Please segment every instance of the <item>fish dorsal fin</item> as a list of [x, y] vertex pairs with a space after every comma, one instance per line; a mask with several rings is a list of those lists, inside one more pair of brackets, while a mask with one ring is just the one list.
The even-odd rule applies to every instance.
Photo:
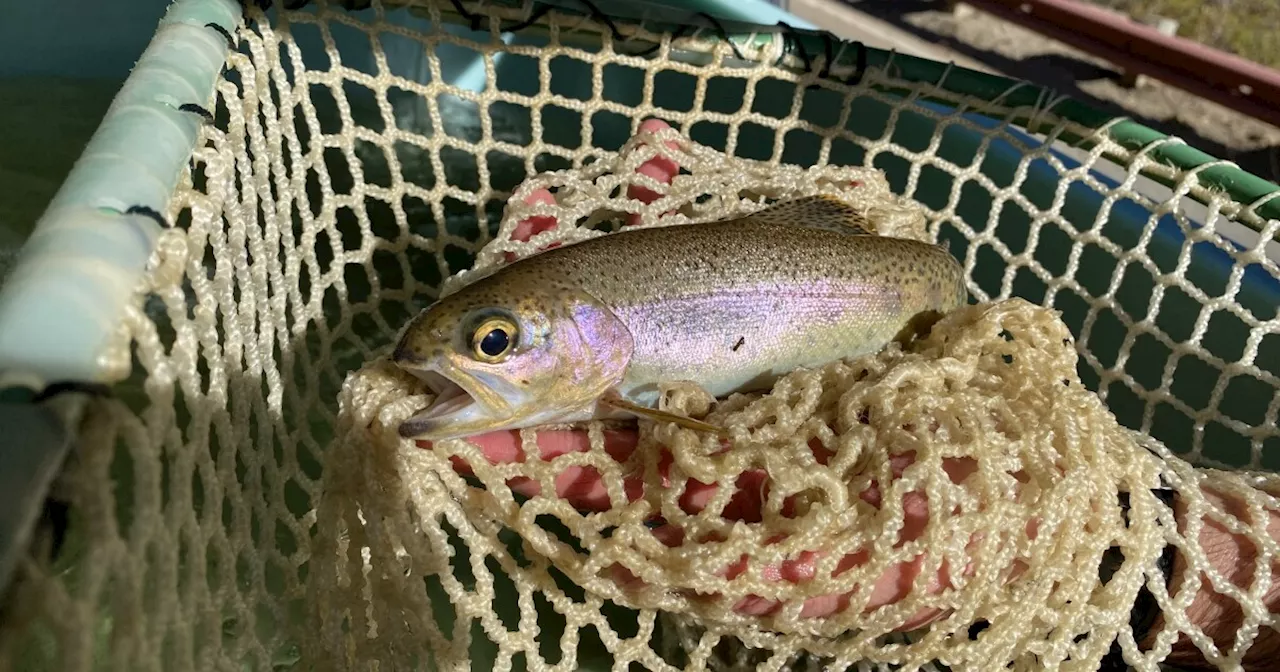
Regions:
[[777, 203], [742, 218], [742, 219], [772, 224], [787, 225], [823, 229], [851, 235], [872, 235], [866, 226], [867, 220], [863, 213], [841, 200], [831, 195], [820, 194]]

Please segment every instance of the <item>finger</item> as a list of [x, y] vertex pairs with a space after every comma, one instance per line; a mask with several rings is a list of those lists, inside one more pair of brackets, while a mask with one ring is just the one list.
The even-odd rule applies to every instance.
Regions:
[[[510, 237], [514, 240], [526, 241], [535, 235], [554, 228], [558, 222], [554, 216], [536, 215], [519, 221]], [[557, 202], [550, 191], [544, 188], [536, 190], [524, 199], [525, 203], [530, 205], [545, 204], [553, 205]]]
[[[977, 470], [978, 466], [975, 459], [967, 457], [956, 457], [954, 458], [943, 458], [942, 463], [943, 469], [953, 483], [957, 484], [961, 483]], [[908, 451], [890, 457], [891, 474], [894, 479], [900, 478], [908, 466], [914, 463], [915, 451]], [[873, 480], [869, 486], [858, 496], [862, 499], [876, 508], [880, 506], [881, 496], [878, 481]]]
[[[592, 443], [584, 430], [547, 430], [537, 433], [537, 456], [526, 457], [518, 431], [501, 431], [469, 437], [468, 441], [479, 447], [486, 460], [493, 463], [520, 462], [530, 459], [549, 460], [566, 453], [587, 451]], [[554, 479], [555, 493], [579, 509], [604, 510], [612, 505], [599, 473], [594, 467], [568, 466]], [[734, 484], [737, 490], [723, 512], [726, 518], [758, 523], [767, 489], [767, 475], [760, 469], [744, 472]], [[905, 598], [922, 569], [925, 558], [921, 555], [888, 569], [873, 586], [867, 610], [873, 610]], [[796, 557], [767, 565], [761, 572], [767, 580], [799, 583], [814, 578], [821, 552], [805, 551]], [[908, 492], [903, 495], [904, 524], [897, 545], [919, 537], [928, 522], [928, 499], [922, 492]], [[604, 450], [619, 463], [629, 458], [636, 448], [637, 436], [632, 429], [611, 429], [604, 432]], [[800, 614], [807, 618], [822, 617], [848, 609], [852, 593], [817, 596], [806, 601]], [[700, 512], [715, 495], [718, 485], [689, 480], [679, 503], [688, 514]], [[779, 602], [749, 595], [734, 606], [739, 613], [765, 615], [782, 607]], [[944, 460], [944, 467], [952, 479], [959, 482], [976, 470], [976, 462], [966, 457]], [[668, 547], [683, 544], [684, 531], [676, 525], [662, 525], [651, 532]], [[938, 609], [923, 609], [905, 622], [900, 629], [919, 627], [946, 613]], [[837, 575], [870, 559], [866, 550], [843, 557], [832, 574]], [[947, 564], [926, 583], [926, 590], [935, 593], [951, 586]], [[509, 485], [516, 491], [530, 496], [540, 494], [541, 483], [527, 479], [511, 479]], [[644, 482], [638, 478], [625, 478], [623, 487], [629, 501], [635, 501], [644, 495]], [[915, 459], [913, 452], [891, 458], [891, 475], [898, 478]], [[621, 586], [631, 589], [644, 584], [619, 566], [614, 576]], [[731, 579], [747, 571], [748, 556], [724, 568], [723, 574]], [[670, 454], [663, 454], [659, 467], [663, 487], [669, 487]], [[811, 446], [817, 459], [828, 457], [818, 443]], [[879, 496], [872, 486], [866, 494], [879, 506]], [[785, 537], [777, 537], [768, 543], [775, 543]], [[460, 471], [470, 467], [460, 463]]]
[[[911, 592], [923, 569], [927, 555], [921, 554], [912, 559], [892, 566], [873, 585], [865, 611], [870, 612], [903, 599]], [[817, 574], [817, 564], [824, 553], [805, 551], [796, 558], [765, 566], [760, 574], [767, 579], [782, 580], [796, 583], [812, 579]], [[895, 547], [918, 538], [923, 534], [929, 518], [928, 498], [922, 491], [912, 491], [903, 494], [903, 526]], [[853, 592], [812, 597], [806, 600], [801, 611], [802, 618], [818, 618], [843, 611], [848, 608]], [[780, 602], [752, 595], [745, 597], [735, 605], [735, 610], [748, 615], [768, 615], [781, 608]], [[945, 458], [942, 465], [952, 482], [961, 482], [977, 470], [977, 462], [971, 458]], [[921, 588], [929, 595], [953, 588], [950, 563], [944, 559], [936, 573], [926, 579]], [[948, 610], [934, 608], [921, 608], [895, 629], [903, 631], [919, 628], [946, 615]], [[869, 561], [869, 553], [864, 550], [844, 556], [831, 574], [837, 576]], [[890, 466], [893, 477], [898, 478], [914, 460], [914, 452], [891, 457]], [[748, 559], [745, 555], [723, 572], [730, 580], [746, 571]], [[862, 494], [876, 507], [880, 502], [878, 489], [874, 485]], [[1012, 580], [1025, 571], [1025, 565], [1016, 562], [1008, 578]], [[962, 570], [963, 575], [971, 575], [974, 569], [970, 561]], [[1033, 520], [1027, 527], [1027, 533], [1034, 538], [1036, 526]], [[980, 539], [981, 535], [974, 535], [968, 544], [972, 548]]]
[[[912, 559], [889, 567], [873, 585], [863, 612], [868, 613], [900, 601], [916, 590], [915, 583], [923, 570], [926, 554], [921, 553]], [[800, 613], [800, 618], [819, 618], [842, 612], [849, 607], [854, 590], [842, 593], [823, 595], [806, 599]], [[815, 574], [814, 569], [820, 553], [804, 552], [798, 560], [781, 563], [777, 571], [764, 570], [763, 575], [768, 579], [789, 581], [795, 583], [812, 578]], [[733, 608], [740, 613], [758, 616], [770, 615], [782, 607], [782, 602], [750, 594], [742, 599]], [[947, 610], [924, 606], [896, 627], [896, 631], [907, 631], [922, 627], [946, 614]], [[937, 572], [926, 580], [923, 589], [926, 594], [937, 594], [952, 587], [949, 564], [945, 559]], [[870, 558], [866, 550], [844, 556], [832, 576], [837, 576], [851, 568], [866, 563]], [[732, 579], [746, 570], [745, 558], [732, 566], [726, 577]]]
[[[544, 430], [537, 432], [536, 444], [538, 456], [526, 456], [518, 430], [505, 430], [466, 437], [466, 441], [479, 448], [485, 460], [492, 464], [523, 462], [532, 459], [547, 461], [564, 454], [588, 451], [591, 447], [590, 435], [584, 430]], [[554, 481], [556, 496], [566, 499], [572, 506], [581, 510], [600, 511], [612, 507], [604, 480], [598, 469], [591, 466], [570, 465], [556, 474]], [[608, 429], [603, 432], [604, 451], [613, 459], [621, 463], [628, 459], [635, 449], [638, 437], [634, 429]], [[541, 482], [525, 477], [516, 477], [508, 480], [507, 485], [516, 493], [527, 496], [541, 495]], [[644, 494], [643, 481], [641, 475], [628, 475], [623, 478], [624, 491], [628, 501], [635, 501]], [[452, 458], [455, 470], [463, 474], [474, 473], [473, 467], [457, 456]], [[426, 442], [419, 442], [420, 447], [430, 447]]]
[[[567, 453], [587, 451], [592, 443], [584, 430], [549, 430], [538, 433], [536, 456], [525, 456], [518, 431], [494, 432], [470, 437], [468, 441], [478, 446], [487, 461], [499, 463], [541, 459], [548, 460]], [[591, 467], [572, 466], [560, 471], [555, 480], [556, 494], [580, 509], [602, 510], [612, 506], [598, 471]], [[871, 611], [904, 599], [924, 566], [924, 554], [889, 568], [874, 584], [866, 610]], [[745, 472], [734, 485], [739, 489], [724, 512], [727, 517], [758, 519], [768, 478], [762, 470]], [[821, 552], [805, 551], [794, 558], [768, 565], [761, 571], [766, 580], [798, 583], [815, 578]], [[904, 525], [898, 544], [917, 538], [923, 531], [929, 515], [927, 497], [919, 491], [903, 494]], [[818, 618], [845, 611], [851, 602], [852, 592], [808, 598], [800, 611], [803, 618]], [[633, 429], [611, 429], [604, 432], [605, 451], [616, 461], [625, 461], [636, 449], [637, 436]], [[690, 515], [703, 510], [718, 486], [690, 480], [679, 503]], [[746, 596], [735, 605], [735, 610], [746, 615], [768, 615], [781, 607], [781, 603], [756, 596]], [[683, 529], [669, 524], [651, 530], [655, 537], [670, 548], [684, 543]], [[944, 609], [922, 609], [898, 627], [902, 630], [913, 629], [945, 615]], [[948, 564], [944, 562], [938, 574], [927, 581], [924, 588], [932, 594], [951, 587]], [[862, 551], [842, 557], [832, 575], [840, 574], [869, 560], [869, 553]], [[612, 575], [622, 588], [632, 590], [642, 587], [644, 583], [618, 565]], [[511, 488], [527, 495], [539, 495], [541, 484], [527, 479], [512, 479]], [[638, 477], [623, 480], [629, 502], [643, 496], [644, 484]], [[723, 575], [732, 580], [747, 570], [748, 556], [724, 568]], [[946, 465], [952, 478], [961, 478], [975, 467], [962, 460]], [[915, 457], [906, 454], [891, 462], [891, 471], [898, 477]], [[671, 460], [668, 454], [660, 463], [660, 473], [667, 488]], [[768, 543], [775, 543], [785, 537], [777, 537]]]
[[[640, 166], [637, 172], [668, 185], [679, 171], [679, 165], [674, 161], [657, 155]], [[554, 217], [538, 215], [519, 221], [511, 236], [515, 241], [525, 241], [540, 233], [555, 228], [557, 221]], [[628, 197], [637, 199], [646, 204], [651, 203], [659, 197], [659, 193], [640, 185], [631, 185], [628, 190]], [[554, 197], [548, 189], [538, 189], [525, 198], [525, 202], [532, 205], [541, 203], [556, 204]], [[655, 132], [671, 127], [667, 123], [659, 119], [648, 119], [639, 126], [641, 131]], [[628, 217], [628, 225], [636, 224], [641, 220], [636, 214]], [[508, 252], [504, 255], [509, 263], [519, 257], [514, 253]], [[664, 145], [673, 150], [680, 148], [678, 144], [668, 140]], [[543, 250], [558, 247], [559, 242], [548, 244]]]
[[[568, 466], [556, 476], [556, 496], [567, 499], [575, 508], [596, 511], [611, 507], [603, 477], [595, 467]], [[756, 469], [743, 473], [735, 484], [736, 490], [721, 513], [727, 520], [748, 522], [760, 522], [767, 475], [763, 470]], [[487, 461], [494, 464], [526, 461], [518, 431], [500, 431], [472, 436], [465, 439], [479, 448]], [[592, 445], [586, 430], [544, 430], [537, 433], [538, 460], [550, 460], [567, 453], [588, 451]], [[611, 429], [604, 432], [604, 451], [619, 463], [627, 461], [636, 446], [639, 437], [634, 429]], [[691, 515], [701, 512], [716, 494], [719, 486], [688, 479], [679, 502], [682, 510]], [[530, 496], [541, 494], [541, 484], [528, 478], [519, 477], [510, 480], [507, 485], [519, 494]], [[630, 502], [643, 496], [645, 487], [641, 474], [624, 476], [624, 489]], [[669, 453], [664, 452], [659, 461], [659, 471], [664, 487], [670, 487], [669, 472], [671, 461]], [[455, 456], [453, 465], [461, 473], [473, 473], [472, 467]]]
[[[913, 591], [913, 583], [922, 571], [925, 555], [921, 554], [915, 558], [890, 567], [873, 586], [863, 613], [870, 613], [885, 606], [900, 601]], [[805, 600], [800, 613], [800, 618], [820, 618], [845, 611], [849, 606], [854, 590], [842, 593], [817, 596]], [[773, 614], [783, 606], [782, 602], [750, 594], [735, 604], [735, 611], [748, 615], [761, 616]], [[911, 630], [922, 626], [944, 614], [945, 610], [934, 608], [922, 608], [894, 629], [901, 631]], [[945, 560], [939, 572], [929, 579], [924, 589], [929, 594], [936, 594], [951, 587], [948, 568]], [[868, 556], [865, 551], [845, 557], [834, 574], [839, 574], [849, 567], [865, 563]], [[809, 557], [796, 563], [796, 568], [811, 566], [818, 554], [806, 552]], [[798, 577], [784, 573], [775, 576], [765, 571], [765, 576], [774, 580], [791, 580]], [[735, 570], [739, 573], [746, 570], [744, 566]], [[801, 569], [800, 575], [812, 574]]]
[[[495, 464], [522, 461], [526, 459], [519, 430], [502, 430], [466, 437], [467, 441], [479, 447], [487, 460]], [[539, 459], [550, 460], [568, 453], [585, 452], [591, 448], [591, 438], [585, 429], [545, 429], [538, 431], [536, 445]], [[626, 428], [603, 430], [604, 443], [606, 452], [618, 461], [625, 461], [635, 449], [637, 437], [635, 430]]]
[[[542, 232], [555, 228], [557, 221], [553, 216], [537, 215], [520, 220], [511, 234], [511, 239], [523, 242]], [[541, 204], [549, 204], [554, 205], [556, 202], [553, 194], [544, 187], [536, 190], [524, 199], [525, 203], [532, 205]], [[505, 260], [509, 263], [519, 258], [516, 253], [508, 251], [504, 255]], [[548, 245], [544, 249], [550, 249], [558, 246], [559, 242]]]
[[[661, 184], [670, 184], [673, 179], [679, 172], [680, 167], [675, 161], [659, 155], [647, 161], [638, 168], [637, 172], [653, 179]], [[660, 194], [644, 185], [633, 184], [628, 187], [628, 197], [638, 200], [646, 204], [651, 203], [659, 198]], [[670, 128], [669, 124], [659, 119], [649, 119], [642, 123], [639, 128], [641, 132], [657, 132]], [[633, 214], [628, 217], [627, 225], [635, 225], [642, 220], [638, 214]], [[671, 140], [664, 143], [669, 149], [675, 150], [679, 149], [679, 144]]]
[[[555, 478], [556, 496], [566, 499], [576, 508], [594, 511], [604, 510], [613, 505], [599, 471], [593, 467], [576, 465], [564, 468]], [[734, 484], [735, 491], [722, 512], [723, 517], [731, 521], [760, 522], [763, 504], [768, 492], [768, 478], [764, 470], [754, 469], [742, 473]], [[499, 431], [468, 437], [468, 441], [479, 448], [487, 461], [494, 464], [526, 461], [519, 431]], [[536, 441], [538, 454], [535, 459], [550, 460], [567, 453], [588, 451], [592, 445], [585, 430], [546, 430], [538, 433]], [[897, 545], [915, 539], [923, 532], [928, 520], [927, 498], [919, 491], [904, 494], [904, 523]], [[812, 578], [816, 571], [817, 553], [806, 552], [795, 558], [764, 567], [765, 576], [796, 582]], [[680, 509], [691, 516], [700, 513], [717, 493], [720, 486], [689, 479], [679, 500]], [[637, 434], [631, 429], [612, 429], [604, 431], [604, 449], [615, 461], [624, 462], [636, 448]], [[519, 477], [508, 480], [508, 486], [520, 494], [532, 497], [541, 494], [541, 483], [528, 478]], [[629, 501], [635, 501], [644, 495], [644, 483], [639, 475], [624, 477], [624, 491]], [[663, 487], [669, 487], [670, 454], [664, 453], [658, 465]], [[912, 459], [913, 455], [895, 457], [893, 471], [899, 476]], [[472, 467], [455, 456], [455, 468], [461, 473], [472, 473]], [[725, 568], [731, 576], [746, 570], [744, 565]], [[818, 456], [822, 448], [816, 441], [811, 447]], [[846, 558], [841, 567], [849, 566]]]
[[[925, 557], [921, 555], [890, 567], [873, 588], [867, 607], [868, 611], [900, 600], [909, 592], [911, 583], [920, 572]], [[760, 572], [767, 579], [799, 583], [813, 579], [817, 574], [817, 564], [825, 553], [805, 550], [795, 558], [767, 565]], [[928, 519], [927, 495], [914, 491], [903, 495], [904, 523], [895, 547], [917, 538], [923, 533]], [[819, 617], [842, 611], [848, 606], [852, 593], [826, 595], [808, 599], [801, 611], [802, 617]], [[760, 615], [768, 614], [781, 607], [780, 603], [749, 595], [734, 607], [745, 614]], [[870, 560], [870, 556], [866, 549], [845, 555], [838, 563], [831, 576], [837, 576]], [[744, 555], [724, 573], [730, 580], [746, 571], [748, 558]], [[930, 586], [939, 590], [950, 585], [944, 567], [941, 577], [932, 579]], [[911, 620], [934, 616], [916, 614]], [[775, 543], [780, 537], [766, 543]]]
[[[907, 561], [889, 568], [874, 585], [863, 613], [869, 613], [905, 598], [912, 590], [912, 585], [921, 570], [925, 555], [922, 554], [912, 561]], [[806, 599], [800, 613], [800, 618], [820, 618], [843, 612], [849, 607], [854, 591], [818, 596]], [[735, 609], [750, 615], [768, 615], [781, 608], [782, 603], [755, 596], [747, 596], [736, 605]], [[908, 631], [922, 627], [946, 613], [943, 609], [926, 607], [920, 609], [894, 629], [898, 631]], [[950, 587], [945, 562], [942, 569], [936, 577], [929, 581], [926, 590], [931, 595]]]
[[[763, 505], [767, 494], [767, 473], [761, 469], [751, 469], [740, 474], [734, 485], [735, 491], [722, 511], [722, 516], [728, 520], [752, 523], [761, 521]], [[687, 514], [694, 515], [703, 511], [719, 490], [719, 484], [707, 484], [690, 478], [686, 483], [684, 492], [679, 501], [680, 507]]]

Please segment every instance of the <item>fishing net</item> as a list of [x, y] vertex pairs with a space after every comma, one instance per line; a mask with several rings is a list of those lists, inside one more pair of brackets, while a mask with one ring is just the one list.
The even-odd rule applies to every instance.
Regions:
[[[198, 145], [164, 213], [166, 229], [105, 363], [121, 382], [84, 408], [73, 453], [51, 496], [65, 523], [43, 527], [21, 566], [0, 627], [0, 669], [787, 669], [1096, 668], [1112, 648], [1141, 670], [1194, 652], [1229, 670], [1275, 622], [1266, 609], [1277, 545], [1270, 535], [1280, 402], [1276, 305], [1260, 289], [1280, 275], [1265, 246], [1280, 225], [1201, 180], [1202, 170], [1176, 170], [1044, 108], [1020, 109], [897, 78], [893, 67], [820, 66], [822, 56], [785, 54], [780, 40], [716, 40], [716, 31], [662, 30], [558, 7], [421, 3], [414, 11], [430, 25], [396, 20], [380, 4], [360, 15], [326, 4], [255, 19], [240, 28]], [[752, 212], [775, 200], [826, 192], [858, 208], [874, 233], [945, 242], [964, 263], [974, 303], [942, 318], [928, 333], [870, 356], [786, 375], [770, 392], [715, 400], [688, 382], [670, 384], [662, 408], [730, 427], [733, 443], [660, 423], [514, 432], [500, 452], [458, 439], [421, 447], [396, 435], [396, 425], [430, 399], [384, 359], [404, 322], [433, 298], [533, 251], [633, 226], [681, 225]], [[1031, 114], [1043, 136], [1096, 136], [1082, 168], [1029, 141], [1006, 120]], [[470, 88], [443, 79], [438, 53], [455, 47], [481, 54], [486, 85]], [[1202, 585], [1226, 598], [1227, 636], [1203, 631], [1186, 614]], [[1129, 616], [1145, 589], [1160, 614], [1139, 646]], [[397, 42], [424, 50], [421, 70], [397, 73], [385, 56]], [[1197, 540], [1237, 535], [1236, 562], [1218, 565]], [[1159, 203], [1135, 186], [1141, 169], [1169, 176], [1172, 187]], [[1004, 122], [987, 125], [920, 100], [922, 92]], [[1116, 186], [1087, 170], [1121, 156], [1130, 177]], [[959, 129], [982, 139], [958, 156], [941, 141]], [[521, 82], [505, 81], [496, 56], [527, 61]], [[1047, 198], [1028, 186], [1045, 169], [1062, 182]], [[589, 85], [585, 97], [570, 96], [551, 65]], [[544, 30], [546, 43], [531, 47], [502, 37], [507, 33]], [[1222, 233], [1239, 224], [1263, 232], [1242, 245]], [[668, 183], [643, 169], [656, 160], [680, 168]], [[1005, 175], [994, 162], [1011, 146], [1023, 154]], [[362, 62], [335, 39], [361, 41], [373, 58]], [[1143, 209], [1137, 232], [1118, 224], [1129, 206]], [[1203, 226], [1183, 212], [1193, 195], [1205, 204]], [[475, 31], [444, 30], [459, 6]], [[1167, 584], [1159, 560], [1170, 544], [1178, 552]], [[658, 104], [670, 89], [687, 92], [682, 104]], [[541, 224], [532, 239], [513, 237], [530, 220]], [[758, 101], [782, 102], [782, 113], [761, 113]], [[1211, 269], [1195, 261], [1214, 253], [1226, 261]], [[1184, 236], [1169, 248], [1169, 223]], [[675, 128], [639, 125], [652, 116]]]

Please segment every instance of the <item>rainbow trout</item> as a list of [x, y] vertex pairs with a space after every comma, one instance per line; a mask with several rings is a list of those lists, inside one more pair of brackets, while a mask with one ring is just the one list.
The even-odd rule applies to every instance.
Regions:
[[435, 395], [432, 404], [401, 424], [400, 435], [430, 442], [499, 430], [641, 415], [705, 431], [721, 431], [705, 423], [657, 410], [660, 383], [691, 380], [716, 396], [767, 389], [778, 377], [794, 370], [872, 353], [967, 302], [961, 266], [944, 248], [912, 240], [868, 234], [857, 211], [835, 198], [815, 196], [782, 203], [740, 218], [709, 223], [626, 230], [546, 251], [519, 260], [433, 303], [409, 323], [394, 351], [393, 362], [420, 378]]

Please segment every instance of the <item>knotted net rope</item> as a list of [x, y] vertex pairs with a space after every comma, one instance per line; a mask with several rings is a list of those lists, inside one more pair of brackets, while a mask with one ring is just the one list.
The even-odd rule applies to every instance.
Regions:
[[[334, 450], [320, 519], [343, 519], [342, 533], [325, 536], [330, 584], [314, 579], [325, 642], [357, 643], [353, 660], [381, 659], [425, 627], [443, 647], [451, 635], [423, 617], [432, 602], [420, 579], [450, 568], [446, 526], [459, 530], [471, 555], [485, 554], [512, 583], [521, 615], [506, 623], [491, 610], [497, 594], [480, 587], [448, 596], [460, 622], [479, 619], [505, 662], [537, 645], [538, 595], [568, 619], [560, 645], [569, 648], [581, 628], [612, 631], [605, 604], [638, 610], [639, 632], [609, 648], [652, 670], [670, 666], [653, 640], [665, 618], [686, 638], [678, 648], [698, 665], [708, 661], [720, 640], [771, 653], [759, 663], [773, 670], [801, 656], [922, 666], [939, 659], [967, 669], [1097, 664], [1115, 639], [1134, 649], [1128, 618], [1139, 586], [1164, 583], [1155, 563], [1166, 543], [1186, 544], [1169, 526], [1173, 512], [1149, 492], [1163, 482], [1177, 489], [1191, 511], [1212, 507], [1196, 488], [1205, 484], [1270, 509], [1278, 503], [1230, 473], [1197, 471], [1150, 438], [1124, 428], [1079, 380], [1074, 339], [1055, 312], [1015, 298], [969, 306], [946, 317], [921, 341], [784, 377], [770, 393], [716, 400], [689, 383], [673, 384], [665, 391], [664, 408], [731, 428], [732, 446], [681, 427], [643, 423], [636, 448], [624, 457], [606, 446], [608, 424], [590, 423], [588, 448], [548, 457], [533, 430], [521, 431], [517, 454], [497, 464], [466, 439], [420, 447], [395, 435], [398, 423], [430, 401], [417, 383], [385, 361], [375, 361], [347, 380], [340, 408], [350, 442]], [[496, 238], [479, 253], [476, 269], [453, 278], [455, 287], [545, 246], [606, 234], [591, 226], [604, 217], [640, 214], [639, 226], [677, 225], [757, 209], [756, 196], [785, 198], [835, 192], [862, 209], [876, 232], [924, 238], [923, 214], [892, 194], [882, 176], [865, 168], [787, 169], [728, 157], [667, 131], [637, 134], [616, 160], [532, 178], [518, 189]], [[584, 512], [564, 496], [563, 478], [581, 478], [584, 471], [600, 476], [609, 505]], [[920, 569], [900, 599], [886, 606], [873, 592], [882, 573], [904, 562]], [[639, 167], [658, 156], [687, 170], [668, 186], [636, 175]], [[509, 239], [517, 222], [534, 216], [554, 218], [560, 225], [525, 242]], [[903, 644], [891, 637], [923, 609], [947, 613]], [[1122, 547], [1126, 561], [1104, 585], [1098, 572], [1103, 555], [1110, 547]], [[660, 199], [646, 206], [624, 195], [633, 181], [661, 191]], [[1190, 571], [1216, 573], [1196, 544], [1187, 544]], [[513, 205], [548, 187], [556, 189], [556, 204]], [[711, 485], [714, 493], [700, 506], [689, 505], [691, 489]], [[349, 639], [339, 634], [345, 624], [360, 632], [376, 626], [378, 637]], [[1192, 627], [1175, 613], [1162, 626], [1172, 634]], [[738, 497], [760, 506], [758, 516], [734, 508]], [[1127, 524], [1118, 505], [1121, 492], [1131, 497]], [[583, 590], [579, 598], [556, 583], [558, 576]], [[349, 611], [352, 603], [369, 606], [364, 615]], [[968, 636], [978, 622], [985, 624], [980, 638]], [[930, 512], [923, 526], [911, 510]], [[353, 564], [357, 544], [369, 550]]]
[[[1174, 175], [1177, 186], [1164, 203], [1078, 170], [1064, 181], [1151, 208], [1152, 222], [1135, 244], [1108, 227], [1104, 210], [1092, 229], [1077, 230], [1063, 213], [1066, 200], [1038, 204], [1021, 190], [1035, 160], [1069, 171], [1044, 148], [1030, 149], [1006, 184], [979, 171], [988, 143], [966, 164], [937, 155], [941, 134], [911, 150], [892, 134], [907, 112], [1016, 144], [1005, 128], [985, 129], [878, 92], [872, 84], [914, 86], [872, 70], [859, 83], [821, 82], [845, 101], [873, 100], [890, 110], [883, 137], [855, 137], [835, 118], [827, 125], [753, 112], [750, 100], [765, 82], [816, 83], [778, 64], [777, 46], [739, 47], [747, 68], [725, 64], [732, 50], [694, 34], [679, 38], [626, 28], [661, 45], [647, 58], [622, 53], [599, 18], [543, 11], [551, 44], [536, 48], [396, 24], [378, 4], [367, 21], [328, 6], [243, 28], [218, 92], [216, 113], [166, 214], [178, 226], [164, 235], [111, 360], [126, 382], [87, 408], [73, 456], [53, 495], [66, 509], [66, 535], [43, 533], [23, 565], [0, 628], [0, 669], [621, 669], [633, 662], [646, 669], [931, 668], [1093, 669], [1115, 639], [1140, 669], [1152, 670], [1182, 632], [1220, 668], [1229, 670], [1271, 620], [1263, 604], [1277, 550], [1265, 522], [1276, 506], [1273, 476], [1194, 467], [1148, 436], [1165, 406], [1195, 429], [1187, 459], [1200, 461], [1218, 426], [1247, 442], [1246, 466], [1262, 467], [1275, 436], [1276, 401], [1250, 423], [1223, 407], [1235, 379], [1250, 377], [1274, 394], [1277, 374], [1266, 358], [1277, 318], [1244, 304], [1244, 271], [1280, 276], [1261, 243], [1235, 248], [1215, 228], [1252, 217], [1249, 208], [1210, 193], [1209, 215], [1168, 271], [1145, 255], [1158, 219], [1171, 213], [1190, 232], [1176, 205], [1189, 193], [1205, 193], [1194, 172]], [[758, 210], [767, 200], [830, 192], [862, 210], [875, 233], [937, 240], [945, 223], [960, 239], [976, 305], [954, 312], [916, 342], [784, 378], [770, 394], [712, 400], [695, 387], [672, 385], [664, 407], [732, 427], [730, 450], [693, 432], [641, 422], [635, 445], [625, 453], [605, 450], [615, 427], [593, 424], [582, 449], [544, 457], [535, 431], [522, 432], [509, 459], [495, 463], [465, 440], [420, 447], [396, 437], [394, 426], [428, 399], [380, 358], [421, 301], [545, 246], [600, 235], [631, 214], [644, 227], [695, 223]], [[463, 45], [484, 55], [489, 82], [496, 52], [690, 77], [743, 79], [746, 104], [726, 113], [698, 94], [684, 111], [657, 107], [651, 78], [634, 105], [597, 90], [581, 102], [544, 87], [534, 94], [466, 90], [432, 76], [426, 85], [376, 59], [365, 69], [335, 46], [339, 31], [366, 36], [375, 56], [396, 38], [421, 45], [431, 66], [441, 45]], [[532, 112], [570, 109], [587, 128], [608, 112], [637, 122], [653, 114], [689, 128], [706, 121], [730, 129], [722, 151], [690, 141], [693, 131], [640, 134], [618, 149], [563, 145], [492, 124], [458, 131], [457, 112], [507, 105]], [[1249, 540], [1255, 549], [1251, 578], [1235, 589], [1195, 542], [1208, 518]], [[1220, 648], [1184, 616], [1201, 575], [1240, 606], [1240, 627]], [[958, 213], [962, 184], [976, 185], [1004, 207], [1034, 214], [1024, 250], [998, 236], [999, 207], [977, 224]], [[1193, 243], [1225, 250], [1233, 265], [1223, 287], [1207, 290], [1185, 272]], [[1146, 585], [1164, 613], [1150, 649], [1139, 650], [1126, 624], [1139, 586]], [[840, 141], [865, 147], [867, 167], [883, 156], [911, 163], [904, 188], [876, 168], [834, 165], [827, 159]], [[1086, 305], [1078, 339], [1055, 309], [1012, 297], [1024, 271], [1044, 282], [1043, 304]], [[597, 476], [608, 505], [584, 508], [555, 495], [566, 473]], [[1249, 336], [1230, 360], [1201, 340], [1219, 314], [1241, 321]], [[1173, 385], [1191, 359], [1222, 373], [1203, 400], [1189, 402]], [[1120, 305], [1127, 269], [1156, 277], [1148, 314], [1135, 317]], [[1203, 314], [1181, 340], [1161, 326], [1159, 309], [1178, 292]], [[807, 169], [783, 160], [789, 132], [816, 134], [823, 147]], [[956, 178], [948, 203], [908, 200], [931, 169]], [[1171, 352], [1162, 375], [1147, 381], [1125, 367], [1153, 342]], [[1104, 402], [1121, 391], [1141, 400], [1134, 431], [1117, 422]], [[872, 589], [877, 576], [906, 562], [916, 575], [887, 600]], [[658, 154], [684, 169], [668, 186], [635, 172]], [[752, 124], [775, 132], [768, 159], [742, 159]], [[328, 64], [302, 68], [299, 34], [319, 35]], [[1114, 321], [1124, 333], [1119, 355], [1095, 352], [1092, 337]], [[1121, 261], [1100, 289], [1083, 271], [1095, 252]], [[1155, 561], [1167, 543], [1185, 560], [1167, 591]], [[1071, 247], [1066, 267], [1049, 269], [1031, 251], [1043, 243]], [[553, 216], [558, 225], [528, 241], [512, 240], [517, 222]], [[1104, 585], [1097, 575], [1102, 554], [1119, 546], [1125, 561]], [[598, 36], [604, 48], [585, 52], [560, 40], [578, 30]], [[426, 108], [424, 128], [390, 95], [396, 89]], [[1186, 528], [1150, 489], [1176, 489]], [[1005, 268], [994, 286], [975, 275], [992, 253]], [[711, 58], [697, 66], [672, 57], [674, 44]], [[660, 192], [651, 204], [625, 197], [633, 183]], [[530, 12], [487, 7], [487, 17], [514, 23]], [[1089, 160], [1127, 151], [1104, 140]], [[554, 189], [555, 203], [525, 201], [542, 188]], [[446, 3], [421, 3], [437, 25]], [[1152, 161], [1130, 151], [1135, 170]], [[1116, 501], [1128, 492], [1127, 523]]]

